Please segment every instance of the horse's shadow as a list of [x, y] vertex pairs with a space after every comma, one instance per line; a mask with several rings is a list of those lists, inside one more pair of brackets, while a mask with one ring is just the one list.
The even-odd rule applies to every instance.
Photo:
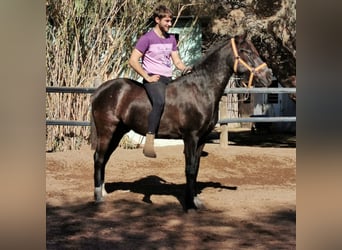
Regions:
[[[186, 209], [185, 200], [185, 184], [176, 184], [168, 182], [158, 176], [152, 175], [143, 178], [139, 180], [132, 182], [114, 182], [105, 184], [105, 189], [107, 193], [111, 193], [118, 190], [128, 190], [135, 193], [143, 194], [144, 196], [142, 200], [147, 203], [152, 203], [151, 198], [152, 195], [170, 195], [176, 197], [184, 209]], [[237, 186], [224, 186], [218, 182], [197, 182], [197, 186], [198, 194], [202, 192], [203, 189], [211, 187], [212, 188], [216, 188], [233, 190], [237, 190]]]

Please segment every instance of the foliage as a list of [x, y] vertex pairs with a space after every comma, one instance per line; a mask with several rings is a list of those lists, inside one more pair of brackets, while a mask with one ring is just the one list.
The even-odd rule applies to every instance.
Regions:
[[[149, 26], [149, 19], [156, 5], [162, 1], [119, 0], [115, 1], [109, 0], [94, 1], [86, 0], [46, 0], [46, 86], [82, 87], [96, 87], [101, 83], [109, 79], [120, 77], [128, 77], [137, 78], [136, 74], [128, 66], [128, 59], [136, 40]], [[68, 120], [89, 121], [90, 99], [89, 94], [70, 94], [48, 93], [46, 100], [46, 120]], [[90, 127], [49, 126], [46, 129], [46, 147], [48, 151], [52, 151], [78, 148], [81, 141], [89, 139]], [[181, 5], [180, 1], [164, 1], [176, 13], [181, 14], [185, 7]]]
[[[133, 75], [127, 64], [128, 59], [136, 38], [141, 34], [137, 32], [144, 32], [147, 25], [146, 21], [151, 14], [154, 7], [154, 1], [124, 0], [112, 1], [108, 0], [94, 1], [77, 0], [73, 1], [63, 0], [58, 1], [48, 0], [46, 6], [46, 82], [47, 86], [86, 87], [94, 87], [97, 78], [100, 82], [120, 76]], [[90, 99], [89, 95], [61, 94], [52, 93], [47, 95], [46, 104], [46, 119], [73, 120], [89, 120], [89, 109]], [[86, 139], [89, 135], [89, 128], [78, 127], [57, 126], [59, 127], [47, 127], [47, 150], [62, 150], [66, 148], [75, 148], [77, 145], [70, 146], [70, 142], [65, 141], [77, 136]]]

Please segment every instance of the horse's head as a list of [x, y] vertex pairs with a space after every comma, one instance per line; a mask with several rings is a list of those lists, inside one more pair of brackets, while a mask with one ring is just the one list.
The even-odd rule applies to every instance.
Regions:
[[234, 72], [242, 77], [242, 81], [248, 84], [248, 87], [251, 87], [254, 82], [256, 87], [268, 87], [272, 82], [272, 72], [262, 60], [252, 42], [246, 39], [246, 34], [230, 39], [233, 50], [235, 59], [234, 60]]

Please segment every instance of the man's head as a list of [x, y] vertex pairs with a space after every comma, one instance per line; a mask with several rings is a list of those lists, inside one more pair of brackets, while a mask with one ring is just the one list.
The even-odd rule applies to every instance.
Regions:
[[154, 10], [153, 15], [153, 19], [155, 22], [156, 18], [157, 18], [161, 19], [167, 17], [172, 19], [173, 15], [172, 11], [170, 10], [172, 9], [170, 9], [164, 5], [160, 5]]
[[171, 10], [167, 7], [163, 5], [159, 5], [155, 10], [153, 14], [153, 19], [155, 23], [158, 27], [163, 33], [168, 32], [168, 31], [172, 24], [172, 20], [173, 14]]

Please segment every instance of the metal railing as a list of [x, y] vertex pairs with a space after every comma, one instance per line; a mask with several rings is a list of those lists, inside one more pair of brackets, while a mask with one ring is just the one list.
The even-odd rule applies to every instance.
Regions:
[[[221, 119], [217, 122], [220, 124], [223, 123], [229, 123], [252, 122], [296, 122], [296, 116], [288, 117], [264, 117], [250, 116], [252, 117], [228, 118]], [[296, 93], [296, 88], [226, 88], [224, 94], [251, 93], [268, 94], [279, 93], [285, 93], [289, 94]], [[81, 93], [90, 94], [94, 92], [96, 88], [67, 87], [66, 87], [46, 87], [46, 93]], [[46, 120], [46, 125], [67, 126], [89, 126], [92, 124], [88, 121], [79, 121], [57, 120]]]

